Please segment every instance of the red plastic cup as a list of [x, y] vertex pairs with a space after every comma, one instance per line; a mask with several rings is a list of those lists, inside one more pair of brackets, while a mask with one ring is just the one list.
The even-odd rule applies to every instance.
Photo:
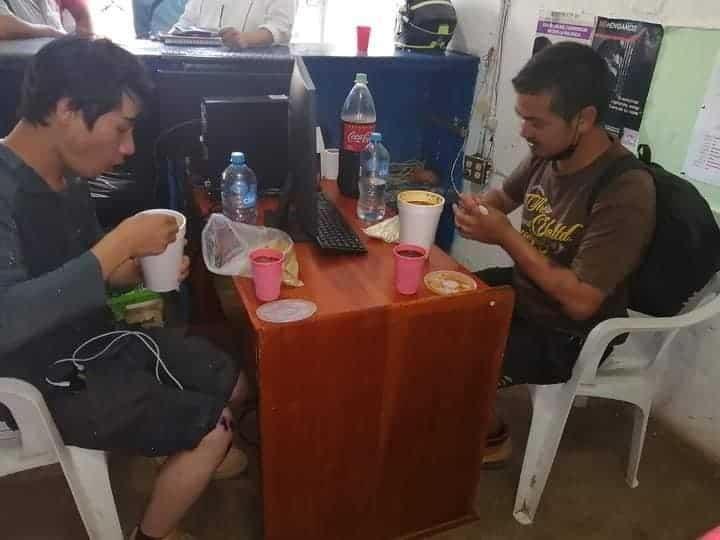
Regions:
[[357, 26], [357, 51], [361, 53], [367, 53], [368, 51], [371, 28], [370, 26]]
[[256, 297], [261, 301], [266, 302], [276, 300], [280, 295], [280, 291], [282, 279], [282, 272], [283, 254], [280, 250], [265, 248], [261, 248], [255, 250], [250, 253], [251, 268], [254, 284]]
[[408, 295], [412, 295], [417, 292], [421, 279], [426, 259], [427, 250], [420, 246], [409, 244], [400, 244], [394, 248], [396, 288], [400, 294]]

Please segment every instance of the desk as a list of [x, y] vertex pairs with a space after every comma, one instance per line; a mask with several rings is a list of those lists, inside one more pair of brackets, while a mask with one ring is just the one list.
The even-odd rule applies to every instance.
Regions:
[[[473, 519], [471, 505], [492, 401], [512, 310], [513, 294], [509, 288], [490, 288], [481, 283], [476, 291], [451, 297], [440, 297], [423, 288], [415, 296], [403, 297], [394, 291], [392, 246], [367, 238], [367, 256], [322, 255], [313, 244], [295, 244], [304, 288], [282, 289], [281, 298], [305, 298], [317, 303], [318, 311], [311, 319], [287, 325], [267, 324], [254, 316], [258, 305], [250, 278], [234, 278], [234, 287], [244, 308], [244, 326], [258, 368], [264, 527], [266, 540], [380, 540], [409, 536], [420, 536]], [[354, 208], [355, 201], [339, 196], [334, 183], [324, 183], [324, 189], [358, 231]], [[460, 269], [456, 262], [434, 246], [427, 269]]]

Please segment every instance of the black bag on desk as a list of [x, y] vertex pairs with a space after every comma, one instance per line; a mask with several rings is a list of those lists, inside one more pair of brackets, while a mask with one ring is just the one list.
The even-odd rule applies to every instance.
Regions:
[[397, 17], [396, 32], [397, 36], [396, 47], [405, 48], [421, 52], [441, 52], [445, 50], [454, 33], [457, 23], [457, 18], [455, 8], [450, 0], [406, 0], [405, 5], [401, 7]]
[[691, 183], [667, 171], [660, 165], [652, 162], [649, 146], [641, 145], [640, 150], [641, 161], [633, 156], [622, 158], [612, 165], [602, 181], [598, 182], [590, 198], [588, 209], [590, 210], [599, 192], [620, 175], [630, 170], [641, 169], [647, 170], [653, 177], [656, 190], [656, 227], [653, 239], [640, 266], [631, 278], [629, 308], [654, 316], [671, 316], [677, 314], [693, 293], [699, 291], [720, 268], [720, 230], [711, 209], [705, 199]]

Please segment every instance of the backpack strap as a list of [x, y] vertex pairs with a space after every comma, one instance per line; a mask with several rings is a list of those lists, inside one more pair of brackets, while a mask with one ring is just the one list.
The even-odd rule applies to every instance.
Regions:
[[632, 170], [644, 170], [652, 175], [652, 173], [646, 164], [631, 154], [619, 158], [612, 162], [602, 174], [600, 179], [594, 184], [589, 199], [588, 197], [587, 212], [590, 214], [599, 194], [616, 179], [625, 173]]

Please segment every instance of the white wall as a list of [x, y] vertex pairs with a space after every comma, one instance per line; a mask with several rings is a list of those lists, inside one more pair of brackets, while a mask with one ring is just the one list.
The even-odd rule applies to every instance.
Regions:
[[[499, 93], [496, 141], [495, 167], [504, 174], [510, 172], [526, 151], [526, 144], [518, 137], [519, 123], [514, 113], [514, 94], [510, 79], [522, 66], [529, 57], [539, 10], [544, 8], [562, 11], [586, 12], [604, 16], [632, 18], [656, 22], [669, 26], [685, 26], [703, 28], [720, 28], [720, 2], [713, 0], [607, 0], [512, 0], [509, 24], [506, 32], [504, 57]], [[671, 365], [656, 403], [656, 413], [695, 445], [720, 462], [720, 361], [717, 356], [720, 345], [720, 318], [702, 327], [679, 335], [673, 348]], [[454, 47], [483, 56], [496, 38], [501, 0], [454, 0], [460, 15], [469, 19], [461, 21]], [[458, 238], [453, 247], [453, 256], [471, 269], [510, 263], [506, 255], [497, 249]], [[471, 129], [477, 131], [479, 126], [473, 125]]]

